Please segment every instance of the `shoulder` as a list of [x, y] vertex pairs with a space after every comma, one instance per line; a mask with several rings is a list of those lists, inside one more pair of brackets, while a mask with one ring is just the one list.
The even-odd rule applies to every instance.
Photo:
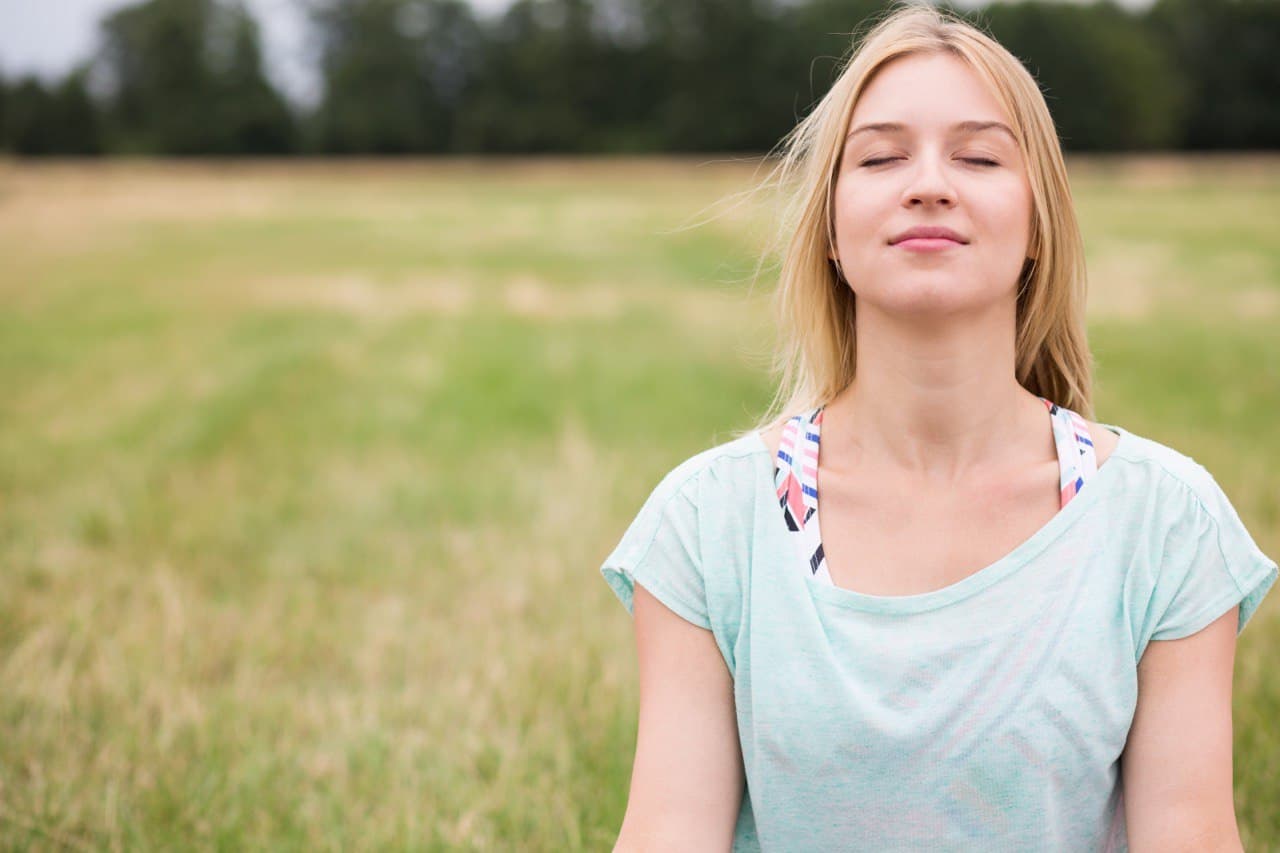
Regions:
[[[1174, 447], [1144, 435], [1122, 428], [1123, 434], [1117, 435], [1106, 425], [1089, 422], [1091, 434], [1096, 449], [1104, 439], [1110, 444], [1108, 455], [1115, 455], [1117, 462], [1135, 469], [1145, 485], [1184, 492], [1187, 496], [1206, 501], [1220, 488], [1211, 473], [1192, 456]], [[1100, 465], [1104, 456], [1099, 450], [1098, 456]]]
[[1089, 433], [1089, 437], [1093, 444], [1097, 465], [1101, 467], [1111, 455], [1120, 441], [1120, 436], [1102, 424], [1091, 421], [1085, 420]]
[[1121, 464], [1111, 482], [1119, 482], [1126, 499], [1146, 519], [1145, 528], [1154, 531], [1185, 525], [1219, 529], [1227, 537], [1239, 535], [1244, 529], [1237, 509], [1213, 473], [1188, 453], [1149, 437], [1126, 430], [1113, 450], [1113, 464]]
[[655, 488], [653, 498], [668, 499], [682, 493], [687, 494], [708, 482], [715, 481], [726, 483], [731, 487], [746, 485], [755, 475], [754, 466], [759, 455], [766, 451], [761, 444], [761, 435], [752, 431], [707, 447], [683, 459], [669, 469]]
[[[1145, 589], [1151, 598], [1140, 607], [1153, 620], [1139, 636], [1151, 639], [1177, 639], [1191, 635], [1238, 603], [1237, 634], [1246, 623], [1280, 573], [1276, 563], [1260, 549], [1235, 506], [1213, 474], [1189, 454], [1154, 439], [1125, 431], [1111, 464], [1121, 463], [1109, 481], [1111, 494], [1118, 498], [1109, 517], [1116, 523], [1108, 535], [1115, 548], [1124, 545], [1132, 577], [1147, 578], [1133, 589]], [[1145, 639], [1137, 647], [1141, 654]]]
[[760, 436], [771, 460], [775, 458], [781, 441], [781, 437], [786, 423], [785, 421], [780, 421], [762, 432], [761, 430]]
[[752, 432], [705, 448], [684, 458], [666, 471], [651, 487], [618, 547], [616, 554], [631, 554], [636, 560], [649, 549], [657, 538], [675, 538], [682, 541], [694, 541], [700, 530], [713, 529], [721, 518], [733, 514], [734, 509], [756, 494], [750, 485], [759, 477], [759, 454], [763, 453], [758, 434]]

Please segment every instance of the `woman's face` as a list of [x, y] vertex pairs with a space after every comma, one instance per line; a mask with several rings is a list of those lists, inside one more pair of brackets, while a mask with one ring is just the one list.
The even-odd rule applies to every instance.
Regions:
[[[1014, 297], [1019, 275], [1028, 252], [1032, 218], [1032, 195], [1023, 160], [1013, 134], [1000, 128], [1010, 124], [1000, 105], [964, 61], [947, 54], [903, 56], [882, 67], [863, 92], [851, 119], [834, 192], [835, 255], [860, 305], [869, 302], [889, 312], [946, 313], [977, 308]], [[903, 232], [916, 226], [942, 226], [955, 232], [962, 241], [892, 242]], [[901, 127], [863, 130], [869, 124], [894, 123]], [[977, 129], [960, 123], [1000, 123]]]

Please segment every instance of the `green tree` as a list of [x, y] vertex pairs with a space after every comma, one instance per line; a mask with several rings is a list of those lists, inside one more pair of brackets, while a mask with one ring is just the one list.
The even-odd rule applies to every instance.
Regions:
[[[597, 30], [594, 7], [590, 0], [517, 0], [490, 29], [483, 51], [482, 70], [467, 101], [459, 130], [461, 146], [488, 151], [506, 152], [581, 151], [599, 150], [617, 111], [610, 109], [618, 99], [612, 88], [618, 74], [606, 36]], [[617, 104], [645, 116], [645, 104]]]
[[985, 7], [975, 18], [1028, 67], [1043, 91], [1066, 149], [1087, 150], [1166, 148], [1176, 143], [1186, 97], [1167, 54], [1139, 17], [1106, 0], [1086, 6], [1032, 1], [1017, 3], [998, 3]]
[[637, 0], [643, 8], [651, 38], [665, 50], [666, 61], [657, 118], [665, 133], [664, 147], [676, 150], [767, 150], [794, 124], [798, 113], [809, 99], [807, 74], [818, 38], [798, 28], [804, 16], [791, 7], [758, 0]]
[[229, 47], [224, 60], [214, 64], [215, 95], [214, 99], [227, 151], [239, 153], [282, 154], [295, 150], [298, 140], [298, 132], [294, 118], [284, 100], [268, 81], [263, 69], [261, 45], [258, 23], [241, 6], [229, 8], [224, 24], [229, 31], [227, 39]]
[[1174, 61], [1177, 85], [1188, 92], [1184, 123], [1175, 144], [1192, 149], [1273, 149], [1280, 146], [1280, 4], [1275, 0], [1159, 0], [1149, 11], [1150, 30], [1165, 44]]
[[20, 155], [94, 155], [102, 152], [102, 139], [98, 112], [87, 91], [85, 69], [77, 69], [52, 88], [47, 87], [34, 77], [26, 77], [7, 93], [5, 109], [5, 147]]
[[102, 57], [114, 90], [111, 113], [113, 127], [122, 149], [142, 153], [196, 154], [222, 148], [219, 129], [210, 121], [209, 108], [214, 99], [214, 86], [206, 59], [206, 35], [212, 7], [210, 0], [151, 0], [114, 12], [101, 23], [104, 40]]
[[468, 88], [474, 59], [478, 57], [481, 32], [467, 5], [459, 0], [330, 0], [311, 5], [311, 16], [321, 36], [321, 68], [325, 92], [316, 119], [320, 148], [328, 152], [393, 154], [450, 149], [457, 109]]
[[102, 22], [103, 44], [100, 59], [112, 89], [110, 114], [119, 149], [158, 154], [210, 154], [275, 153], [292, 149], [295, 135], [291, 114], [263, 74], [256, 23], [240, 3], [217, 0], [149, 0], [111, 14]]

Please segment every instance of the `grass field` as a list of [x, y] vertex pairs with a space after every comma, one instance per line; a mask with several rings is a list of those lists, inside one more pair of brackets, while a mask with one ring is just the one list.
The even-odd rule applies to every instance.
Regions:
[[[429, 163], [0, 165], [0, 849], [609, 849], [622, 818], [634, 748], [637, 694], [632, 625], [597, 571], [646, 494], [674, 463], [748, 425], [769, 399], [767, 283], [747, 280], [770, 219], [759, 207], [724, 208], [709, 224], [685, 229], [721, 197], [748, 186], [753, 166], [729, 161], [547, 161]], [[1098, 361], [1097, 417], [1181, 449], [1214, 472], [1266, 554], [1280, 552], [1280, 157], [1071, 161], [1073, 184], [1089, 249], [1092, 342]], [[1266, 667], [1280, 647], [1280, 604], [1271, 595], [1239, 641], [1235, 692], [1235, 781], [1241, 833], [1249, 851], [1280, 850], [1280, 683]]]

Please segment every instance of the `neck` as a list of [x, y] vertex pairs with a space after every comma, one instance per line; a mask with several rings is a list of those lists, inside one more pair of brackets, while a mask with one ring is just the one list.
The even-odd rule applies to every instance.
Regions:
[[926, 333], [889, 322], [864, 322], [858, 317], [856, 379], [827, 404], [823, 417], [823, 458], [890, 470], [896, 476], [936, 485], [956, 485], [990, 467], [1031, 464], [1056, 458], [1049, 415], [1043, 403], [1018, 383], [1014, 374], [1015, 354], [1012, 322], [970, 324], [962, 328], [932, 328]]

